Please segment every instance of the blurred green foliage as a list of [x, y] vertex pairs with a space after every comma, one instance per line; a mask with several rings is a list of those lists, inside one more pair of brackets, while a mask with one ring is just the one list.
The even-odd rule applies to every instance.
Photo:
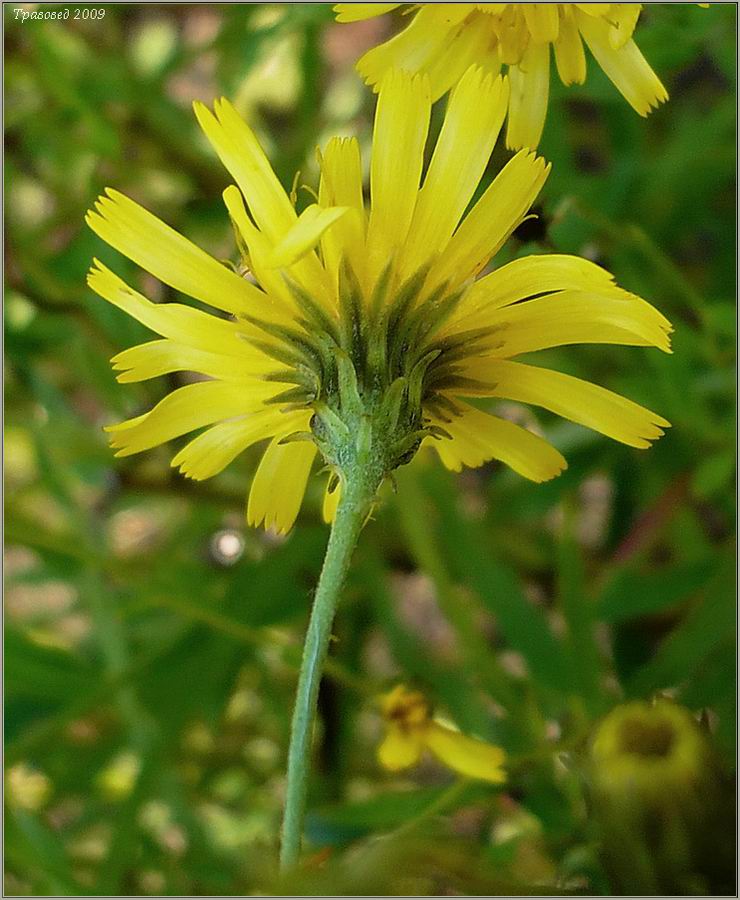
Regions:
[[[107, 359], [146, 335], [140, 326], [84, 289], [84, 273], [95, 254], [158, 300], [169, 295], [84, 228], [83, 215], [105, 185], [127, 192], [219, 258], [233, 257], [232, 237], [219, 194], [229, 180], [197, 130], [189, 102], [228, 94], [255, 125], [285, 185], [315, 181], [314, 147], [333, 133], [355, 134], [368, 147], [374, 101], [351, 67], [394, 20], [337, 26], [328, 5], [140, 5], [99, 6], [105, 17], [57, 22], [19, 21], [5, 5], [6, 239], [6, 891], [10, 894], [244, 894], [275, 890], [274, 862], [290, 711], [302, 633], [328, 530], [320, 522], [320, 484], [313, 483], [298, 526], [285, 542], [246, 528], [242, 507], [255, 456], [248, 453], [212, 482], [189, 484], [170, 470], [168, 448], [114, 462], [101, 426], [147, 407], [177, 382], [117, 386]], [[607, 347], [552, 350], [538, 359], [619, 390], [665, 415], [674, 426], [652, 451], [635, 451], [543, 414], [538, 423], [571, 462], [563, 477], [539, 487], [493, 465], [455, 477], [423, 460], [406, 469], [365, 532], [337, 622], [331, 670], [322, 691], [305, 869], [282, 888], [300, 893], [619, 893], [600, 853], [609, 837], [591, 812], [584, 759], [593, 725], [620, 700], [665, 694], [688, 706], [706, 726], [726, 780], [735, 755], [734, 448], [736, 5], [651, 4], [643, 13], [636, 39], [671, 93], [671, 102], [641, 121], [592, 64], [586, 86], [565, 90], [556, 80], [541, 152], [555, 164], [535, 220], [524, 225], [501, 257], [542, 250], [584, 254], [610, 268], [622, 285], [653, 301], [675, 323], [674, 355]], [[382, 772], [373, 759], [381, 728], [369, 695], [397, 678], [417, 684], [463, 729], [503, 744], [510, 753], [510, 783], [503, 788], [458, 782], [430, 763], [399, 777]], [[730, 876], [715, 866], [685, 885], [685, 893], [732, 891]], [[492, 175], [509, 155], [499, 146], [490, 167]], [[714, 847], [733, 833], [718, 826]]]

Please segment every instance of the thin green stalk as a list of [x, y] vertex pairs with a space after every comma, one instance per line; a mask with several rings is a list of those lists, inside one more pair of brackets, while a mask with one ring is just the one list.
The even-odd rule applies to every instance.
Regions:
[[437, 815], [455, 807], [463, 798], [470, 787], [474, 782], [467, 778], [460, 778], [454, 782], [419, 813], [408, 820], [392, 832], [387, 838], [394, 840], [408, 835]]
[[280, 856], [281, 871], [290, 870], [298, 861], [301, 845], [310, 763], [311, 742], [320, 681], [327, 654], [332, 625], [339, 597], [360, 532], [370, 510], [376, 486], [368, 487], [361, 475], [352, 483], [346, 484], [338, 506], [317, 588], [305, 641], [292, 722], [288, 759], [287, 784]]

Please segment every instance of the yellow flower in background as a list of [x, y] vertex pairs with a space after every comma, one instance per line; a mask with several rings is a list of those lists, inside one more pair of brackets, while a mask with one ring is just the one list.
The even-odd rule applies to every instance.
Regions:
[[495, 783], [506, 782], [506, 774], [503, 768], [506, 756], [502, 748], [484, 742], [464, 735], [452, 728], [435, 720], [423, 694], [409, 690], [405, 685], [398, 685], [388, 693], [379, 698], [386, 731], [385, 737], [378, 749], [378, 757], [381, 764], [390, 771], [398, 771], [414, 765], [419, 761], [424, 751], [428, 751], [448, 767], [462, 775]]
[[567, 464], [559, 452], [542, 438], [462, 398], [502, 398], [537, 405], [635, 447], [646, 448], [669, 423], [637, 404], [572, 376], [513, 361], [518, 354], [579, 342], [651, 346], [669, 352], [670, 323], [646, 301], [616, 286], [611, 275], [587, 260], [565, 255], [531, 255], [477, 277], [523, 219], [548, 176], [549, 166], [531, 151], [515, 154], [466, 214], [488, 162], [509, 103], [509, 82], [471, 67], [452, 92], [443, 125], [425, 172], [424, 161], [432, 98], [428, 77], [392, 71], [382, 82], [376, 113], [370, 174], [370, 209], [365, 208], [358, 140], [332, 138], [322, 153], [318, 201], [298, 214], [253, 133], [226, 100], [216, 101], [214, 113], [198, 102], [194, 109], [204, 132], [236, 182], [223, 193], [248, 278], [221, 264], [124, 195], [109, 189], [87, 216], [88, 225], [104, 240], [167, 285], [215, 309], [213, 314], [180, 302], [153, 303], [96, 260], [87, 280], [92, 289], [161, 337], [124, 351], [112, 359], [122, 383], [188, 370], [208, 378], [173, 390], [149, 412], [108, 428], [119, 457], [140, 452], [203, 428], [171, 462], [189, 477], [201, 480], [217, 474], [251, 444], [268, 441], [251, 486], [248, 508], [249, 523], [287, 532], [297, 516], [318, 448], [331, 471], [325, 502], [325, 519], [331, 519], [348, 471], [361, 456], [373, 491], [396, 466], [409, 462], [422, 442], [430, 442], [452, 471], [496, 458], [537, 483], [556, 476]]
[[[401, 33], [364, 54], [356, 66], [367, 83], [378, 87], [386, 71], [393, 68], [429, 74], [433, 101], [449, 91], [473, 62], [495, 74], [507, 67], [511, 90], [506, 141], [509, 149], [536, 148], [541, 137], [547, 111], [550, 73], [550, 45], [561, 81], [566, 85], [584, 83], [586, 76], [585, 42], [595, 59], [626, 100], [642, 116], [669, 98], [665, 89], [631, 38], [643, 5], [624, 3], [560, 4], [552, 3], [442, 4], [418, 4], [408, 26]], [[334, 7], [339, 22], [347, 22], [379, 16], [404, 4], [340, 3]]]

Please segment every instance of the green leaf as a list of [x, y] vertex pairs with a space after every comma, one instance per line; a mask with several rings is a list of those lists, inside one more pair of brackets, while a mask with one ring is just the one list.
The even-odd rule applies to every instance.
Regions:
[[579, 548], [572, 534], [572, 516], [566, 511], [564, 532], [559, 544], [558, 577], [558, 597], [568, 628], [568, 643], [575, 684], [588, 709], [595, 715], [600, 711], [603, 705], [602, 674], [601, 660], [595, 637], [595, 627], [594, 602], [585, 593], [585, 574]]
[[636, 566], [623, 569], [615, 574], [605, 587], [598, 601], [597, 616], [608, 623], [617, 623], [644, 616], [650, 615], [674, 608], [685, 602], [702, 588], [713, 573], [713, 561], [702, 562], [663, 568], [659, 572], [642, 571]]
[[692, 478], [692, 487], [694, 495], [701, 499], [707, 499], [715, 496], [726, 490], [731, 488], [736, 466], [736, 457], [734, 449], [730, 449], [702, 460], [697, 467]]
[[644, 696], [653, 691], [681, 683], [699, 666], [716, 647], [734, 634], [736, 613], [734, 584], [735, 576], [734, 559], [722, 561], [714, 577], [705, 587], [701, 601], [692, 609], [682, 624], [669, 634], [660, 645], [653, 659], [635, 673], [627, 685], [627, 691], [630, 696]]
[[34, 698], [49, 701], [62, 701], [86, 690], [91, 681], [100, 676], [95, 668], [70, 653], [60, 649], [42, 645], [30, 639], [15, 627], [7, 626], [5, 637], [6, 690], [9, 698]]
[[79, 896], [83, 891], [71, 872], [71, 866], [62, 841], [58, 835], [31, 813], [21, 810], [16, 810], [5, 817], [5, 840], [6, 862], [8, 868], [22, 867], [23, 877], [29, 877], [36, 886], [38, 895]]
[[498, 558], [497, 548], [491, 546], [481, 529], [469, 520], [463, 520], [457, 506], [455, 494], [448, 488], [435, 490], [435, 497], [440, 513], [440, 530], [445, 536], [444, 547], [454, 573], [461, 581], [474, 589], [485, 607], [496, 618], [496, 623], [508, 645], [522, 654], [533, 677], [541, 687], [549, 691], [567, 692], [572, 686], [567, 658], [563, 646], [553, 634], [543, 611], [527, 599], [515, 573]]
[[[342, 845], [370, 833], [395, 829], [422, 815], [430, 808], [439, 813], [448, 812], [451, 806], [437, 804], [450, 790], [449, 785], [408, 791], [386, 792], [365, 801], [319, 807], [309, 811], [306, 823], [307, 836], [314, 844], [335, 846]], [[490, 793], [493, 789], [489, 786], [470, 782], [460, 795], [454, 796], [451, 800], [455, 807], [462, 806]]]

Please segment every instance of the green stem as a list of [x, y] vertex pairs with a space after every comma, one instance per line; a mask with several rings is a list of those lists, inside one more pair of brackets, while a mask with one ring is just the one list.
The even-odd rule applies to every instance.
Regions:
[[332, 625], [340, 593], [359, 534], [370, 510], [377, 485], [369, 486], [359, 472], [359, 477], [345, 485], [337, 510], [317, 588], [305, 641], [292, 722], [288, 761], [287, 784], [280, 857], [281, 871], [287, 871], [297, 863], [300, 851], [306, 800], [312, 735], [320, 681], [327, 654]]

